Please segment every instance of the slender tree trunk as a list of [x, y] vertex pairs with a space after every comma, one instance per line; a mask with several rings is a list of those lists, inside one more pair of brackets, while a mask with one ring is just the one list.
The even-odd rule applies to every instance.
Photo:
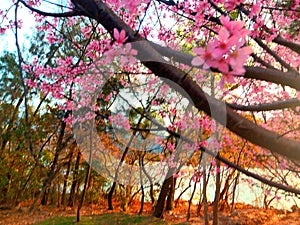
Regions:
[[203, 199], [202, 200], [201, 195], [203, 197], [203, 194], [201, 193], [201, 189], [200, 187], [199, 192], [200, 190], [199, 197], [200, 195], [197, 208], [197, 215], [199, 218], [201, 210], [202, 206]]
[[43, 190], [42, 193], [41, 204], [45, 206], [46, 205], [47, 205], [48, 200], [49, 188], [45, 186], [44, 188], [46, 188], [41, 190]]
[[234, 186], [233, 187], [232, 195], [231, 210], [229, 211], [233, 212], [235, 200], [235, 196], [236, 186], [237, 188], [240, 173], [238, 172], [236, 177], [235, 178]]
[[87, 170], [85, 180], [84, 186], [81, 197], [77, 210], [77, 217], [76, 221], [79, 222], [80, 220], [80, 211], [82, 207], [84, 200], [88, 184], [89, 178], [90, 178], [91, 168], [90, 164], [88, 162], [87, 166]]
[[92, 162], [92, 158], [93, 140], [93, 132], [91, 128], [89, 137], [90, 139], [89, 153], [89, 157], [88, 161], [86, 174], [85, 179], [84, 186], [81, 197], [80, 201], [78, 205], [77, 212], [77, 216], [76, 221], [79, 222], [80, 220], [80, 211], [82, 207], [84, 200], [87, 188], [89, 183], [91, 171], [91, 166], [90, 166]]
[[221, 182], [220, 175], [220, 161], [218, 160], [216, 160], [216, 170], [217, 168], [216, 175], [216, 185], [215, 196], [213, 210], [213, 225], [218, 225], [218, 207], [220, 195]]
[[229, 194], [229, 186], [230, 188], [232, 178], [235, 173], [235, 171], [233, 168], [231, 172], [227, 177], [225, 181], [225, 183], [223, 189], [220, 194], [220, 201], [222, 200], [223, 203], [221, 204], [219, 210], [220, 208], [220, 211], [224, 210], [226, 205], [227, 207], [229, 206], [228, 202]]
[[[171, 168], [169, 167], [167, 174], [162, 186], [155, 208], [154, 212], [154, 216], [158, 218], [162, 218], [163, 216], [164, 209], [165, 205], [165, 202], [166, 198], [170, 191], [170, 188], [174, 179], [173, 177], [176, 168]], [[177, 163], [180, 152], [176, 150], [173, 161]], [[174, 196], [171, 198], [174, 199]]]
[[64, 208], [66, 201], [66, 192], [68, 184], [68, 180], [71, 166], [73, 155], [73, 151], [75, 147], [76, 146], [72, 147], [70, 154], [69, 161], [68, 161], [66, 173], [64, 177], [63, 188], [61, 198], [61, 203]]
[[74, 206], [75, 196], [76, 189], [78, 181], [78, 176], [79, 166], [81, 157], [81, 153], [82, 152], [78, 151], [76, 160], [74, 168], [73, 179], [71, 187], [69, 199], [68, 206], [72, 207]]
[[140, 209], [138, 214], [141, 215], [143, 211], [144, 205], [145, 193], [143, 185], [141, 187], [142, 192], [141, 201]]
[[112, 197], [116, 187], [116, 182], [114, 181], [112, 186], [108, 194], [108, 210], [113, 210]]
[[[63, 148], [63, 139], [65, 134], [66, 124], [64, 121], [61, 121], [61, 126], [59, 135], [58, 140], [56, 144], [56, 148], [54, 157], [47, 179], [44, 181], [42, 190], [40, 194], [33, 203], [31, 207], [31, 211], [34, 210], [36, 203], [38, 198], [42, 197], [41, 204], [46, 206], [48, 197], [49, 191], [50, 190], [48, 190], [51, 185], [52, 182], [58, 172], [60, 168], [58, 165], [58, 162], [59, 156]], [[65, 116], [66, 116], [69, 114], [67, 113]]]
[[116, 187], [116, 183], [118, 178], [119, 169], [122, 165], [128, 152], [130, 146], [135, 136], [135, 134], [134, 132], [132, 136], [131, 134], [131, 137], [123, 153], [118, 166], [116, 170], [113, 184], [109, 192], [108, 197], [108, 210], [113, 210], [112, 198]]
[[189, 184], [179, 195], [175, 202], [175, 208], [177, 208], [178, 203], [181, 197], [191, 186], [191, 181], [190, 179]]
[[139, 155], [139, 160], [140, 174], [141, 190], [142, 191], [141, 202], [140, 209], [138, 214], [141, 215], [143, 211], [144, 205], [144, 200], [145, 196], [143, 184], [143, 179], [142, 175], [143, 171], [142, 172], [143, 163], [142, 161], [145, 154], [143, 156]]
[[192, 202], [192, 200], [194, 196], [194, 194], [196, 190], [197, 182], [195, 182], [192, 194], [189, 200], [188, 211], [187, 210], [186, 220], [189, 221], [190, 217], [190, 210]]
[[206, 177], [206, 154], [204, 154], [203, 159], [203, 199], [204, 211], [204, 215], [205, 225], [209, 225], [208, 209], [207, 200], [207, 193], [206, 195], [207, 187], [207, 181], [208, 181]]
[[154, 194], [154, 190], [153, 183], [152, 179], [147, 172], [144, 167], [144, 160], [143, 162], [144, 158], [145, 154], [144, 154], [141, 160], [142, 166], [142, 170], [143, 172], [146, 176], [150, 183], [150, 189], [149, 193], [152, 205], [153, 207], [155, 202]]

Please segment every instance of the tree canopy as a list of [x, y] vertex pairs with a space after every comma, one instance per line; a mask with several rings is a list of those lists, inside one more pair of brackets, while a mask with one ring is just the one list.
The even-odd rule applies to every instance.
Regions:
[[[57, 139], [54, 157], [59, 158], [64, 141], [74, 138], [91, 166], [116, 182], [136, 182], [143, 186], [148, 182], [164, 180], [159, 198], [163, 205], [168, 192], [163, 190], [172, 186], [171, 178], [179, 176], [179, 171], [186, 165], [199, 166], [203, 152], [208, 153], [212, 158], [274, 187], [300, 195], [299, 186], [282, 184], [246, 170], [243, 166], [276, 168], [299, 171], [300, 151], [300, 43], [299, 22], [300, 14], [299, 1], [250, 0], [246, 1], [229, 0], [225, 1], [215, 0], [200, 1], [196, 0], [181, 1], [169, 0], [137, 0], [133, 1], [117, 0], [80, 0], [67, 1], [13, 0], [11, 8], [0, 11], [2, 18], [0, 30], [4, 34], [9, 29], [13, 30], [16, 39], [17, 57], [14, 67], [19, 76], [18, 81], [23, 88], [26, 113], [24, 121], [25, 136], [34, 159], [40, 155], [33, 145], [34, 129], [30, 104], [32, 91], [41, 92], [41, 98], [50, 100], [48, 107], [53, 108], [61, 122]], [[26, 21], [17, 11], [21, 8], [26, 8], [36, 20], [37, 41], [31, 48], [31, 57], [24, 58], [27, 50], [22, 49], [18, 40], [18, 32]], [[6, 19], [10, 10], [16, 10], [13, 22]], [[154, 214], [161, 217], [162, 211], [158, 203]], [[53, 4], [55, 11], [45, 10], [45, 4]], [[54, 178], [56, 163], [52, 163], [51, 172]], [[155, 173], [159, 163], [161, 174]], [[2, 137], [4, 147], [6, 143]]]

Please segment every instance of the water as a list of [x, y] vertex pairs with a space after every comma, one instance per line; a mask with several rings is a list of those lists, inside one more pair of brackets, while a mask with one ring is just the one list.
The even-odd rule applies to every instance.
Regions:
[[[285, 192], [281, 190], [276, 190], [275, 188], [271, 188], [264, 184], [260, 182], [246, 176], [247, 175], [240, 174], [239, 182], [236, 189], [235, 194], [235, 203], [239, 202], [240, 203], [248, 204], [252, 205], [256, 207], [264, 207], [264, 197], [267, 196], [267, 201], [272, 200], [269, 206], [277, 209], [281, 209], [290, 210], [293, 205], [297, 205], [300, 206], [300, 198], [296, 197], [292, 194]], [[207, 187], [207, 199], [209, 202], [213, 202], [215, 195], [215, 175], [211, 175]], [[193, 204], [198, 204], [203, 184], [201, 178], [201, 182], [197, 184], [197, 187], [193, 199]], [[184, 184], [175, 192], [175, 200], [183, 190], [188, 186], [189, 182], [188, 176], [180, 183]], [[183, 194], [181, 198], [185, 200], [189, 200], [193, 190], [195, 182], [191, 182], [191, 188]], [[295, 176], [291, 175], [287, 177], [288, 182], [296, 184], [299, 189], [300, 187], [300, 180]], [[265, 173], [261, 170], [258, 169], [251, 171], [261, 174]], [[233, 181], [229, 189], [229, 193], [232, 193], [233, 187]], [[221, 192], [224, 184], [225, 177], [222, 178], [223, 182], [221, 186]], [[231, 198], [229, 200], [231, 203]]]

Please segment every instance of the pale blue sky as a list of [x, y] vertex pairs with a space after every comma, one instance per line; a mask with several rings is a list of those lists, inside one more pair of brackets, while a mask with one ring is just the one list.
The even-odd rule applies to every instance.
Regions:
[[[18, 11], [18, 19], [20, 19], [23, 21], [23, 25], [22, 29], [19, 30], [19, 43], [21, 46], [21, 48], [25, 47], [25, 48], [30, 46], [30, 38], [32, 38], [32, 34], [35, 30], [34, 26], [35, 26], [36, 23], [33, 15], [31, 15], [30, 11], [24, 7], [20, 7]], [[10, 51], [16, 51], [15, 38], [13, 33], [11, 30], [7, 30], [5, 35], [0, 35], [1, 45], [0, 52], [3, 52], [5, 50], [12, 52]], [[9, 12], [8, 13], [8, 20], [14, 20], [15, 7], [9, 8], [13, 5], [12, 0], [1, 0], [1, 4], [0, 9], [4, 11], [5, 11], [10, 8]], [[42, 4], [40, 8], [38, 9], [44, 10], [48, 12], [53, 12], [57, 10], [57, 6], [49, 4], [46, 0], [41, 0]], [[67, 6], [66, 0], [49, 0], [49, 2], [57, 2], [59, 3]], [[1, 23], [0, 26], [2, 25]]]

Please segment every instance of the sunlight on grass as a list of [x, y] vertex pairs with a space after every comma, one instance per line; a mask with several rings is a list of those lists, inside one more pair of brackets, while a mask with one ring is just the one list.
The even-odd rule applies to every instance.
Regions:
[[[166, 225], [173, 224], [175, 223], [166, 222], [156, 218], [149, 216], [128, 215], [124, 214], [117, 213], [113, 213], [111, 214], [96, 215], [90, 216], [83, 216], [82, 215], [81, 220], [82, 221], [77, 224], [90, 224], [111, 225], [129, 225], [133, 224], [144, 225]], [[35, 224], [38, 225], [48, 225], [53, 224], [57, 225], [76, 224], [76, 218], [77, 217], [74, 216], [70, 217], [55, 217]], [[188, 225], [188, 223], [176, 223], [174, 224], [181, 225]]]

